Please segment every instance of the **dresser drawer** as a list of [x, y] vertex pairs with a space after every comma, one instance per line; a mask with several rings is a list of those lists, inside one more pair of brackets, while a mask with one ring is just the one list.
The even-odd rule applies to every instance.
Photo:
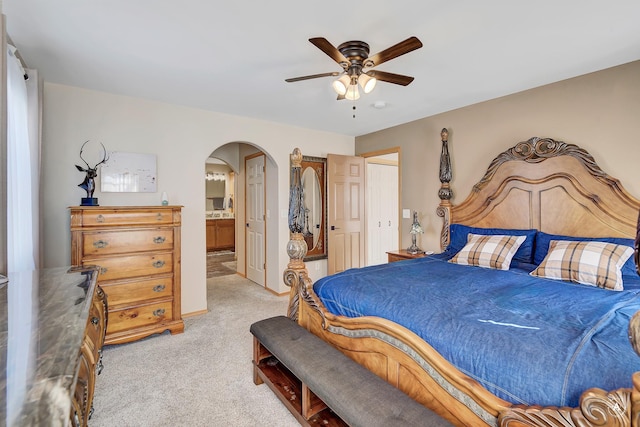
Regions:
[[149, 229], [122, 231], [113, 231], [87, 232], [83, 233], [82, 249], [85, 256], [104, 255], [123, 253], [152, 251], [155, 250], [169, 250], [173, 248], [173, 229]]
[[171, 301], [139, 306], [138, 307], [109, 310], [109, 314], [107, 328], [107, 334], [111, 334], [130, 329], [139, 327], [152, 325], [167, 320], [173, 320], [172, 305]]
[[131, 282], [106, 284], [101, 286], [107, 295], [110, 307], [159, 298], [171, 298], [173, 294], [173, 281], [172, 277], [163, 277], [165, 278], [147, 279]]
[[162, 253], [160, 254], [146, 254], [87, 259], [83, 260], [83, 265], [98, 265], [100, 272], [98, 278], [98, 282], [119, 279], [170, 273], [173, 269], [173, 253]]
[[83, 210], [81, 224], [84, 226], [102, 226], [125, 225], [163, 224], [172, 224], [173, 220], [173, 215], [171, 210], [164, 210], [160, 211], [150, 210], [132, 210], [110, 209]]

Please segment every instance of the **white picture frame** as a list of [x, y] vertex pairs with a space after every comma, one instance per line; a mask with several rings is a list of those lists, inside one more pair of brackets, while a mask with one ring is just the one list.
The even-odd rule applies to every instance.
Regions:
[[157, 159], [155, 154], [130, 153], [113, 151], [109, 153], [109, 159], [101, 168], [101, 192], [157, 192]]

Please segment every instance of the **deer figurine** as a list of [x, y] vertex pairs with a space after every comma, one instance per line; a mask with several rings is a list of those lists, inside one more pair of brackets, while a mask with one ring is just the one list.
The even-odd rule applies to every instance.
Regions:
[[87, 198], [82, 198], [82, 205], [97, 205], [97, 199], [93, 197], [95, 186], [95, 179], [97, 176], [97, 168], [108, 160], [107, 152], [105, 146], [101, 143], [104, 155], [102, 160], [93, 167], [92, 168], [82, 156], [83, 150], [85, 146], [89, 141], [85, 141], [81, 147], [80, 153], [80, 157], [86, 165], [86, 169], [79, 165], [75, 165], [78, 171], [87, 173], [82, 183], [78, 184], [78, 186], [85, 190], [87, 194]]

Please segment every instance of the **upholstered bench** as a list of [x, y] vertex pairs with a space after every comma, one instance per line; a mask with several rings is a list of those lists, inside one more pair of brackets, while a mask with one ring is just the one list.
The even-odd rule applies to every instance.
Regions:
[[266, 382], [302, 425], [318, 425], [381, 426], [451, 426], [451, 424], [368, 370], [286, 317], [279, 316], [259, 321], [251, 325], [250, 330], [254, 337], [254, 381], [257, 385]]

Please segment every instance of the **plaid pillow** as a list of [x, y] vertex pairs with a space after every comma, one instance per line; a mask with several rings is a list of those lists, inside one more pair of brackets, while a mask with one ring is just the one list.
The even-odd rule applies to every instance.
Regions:
[[547, 255], [538, 267], [529, 274], [546, 278], [564, 280], [619, 291], [623, 289], [621, 269], [625, 262], [633, 253], [633, 249], [627, 246], [595, 241], [573, 241], [551, 240], [549, 247], [549, 251]]
[[464, 265], [469, 265], [504, 270], [508, 270], [510, 266], [511, 260], [520, 246], [525, 240], [527, 236], [503, 235], [480, 235], [469, 233], [467, 244], [448, 262]]

